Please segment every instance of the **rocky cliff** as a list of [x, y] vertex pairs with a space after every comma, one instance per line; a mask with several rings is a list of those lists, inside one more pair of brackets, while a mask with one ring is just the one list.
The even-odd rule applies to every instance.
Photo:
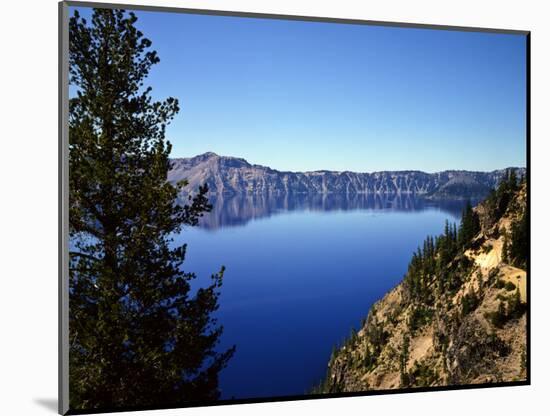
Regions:
[[358, 331], [353, 330], [348, 340], [332, 353], [328, 366], [327, 376], [314, 391], [320, 393], [354, 392], [358, 391], [514, 381], [526, 379], [526, 327], [527, 277], [526, 272], [528, 242], [526, 197], [526, 184], [521, 182], [520, 186], [503, 184], [483, 202], [469, 213], [465, 211], [458, 232], [448, 225], [444, 234], [434, 239], [428, 238], [421, 249], [414, 255], [404, 280], [373, 306]]
[[[168, 175], [168, 180], [173, 183], [185, 179], [189, 184], [186, 191], [193, 191], [206, 182], [212, 194], [224, 195], [247, 194], [323, 194], [334, 193], [357, 194], [384, 194], [389, 195], [402, 194], [424, 196], [431, 196], [439, 198], [483, 198], [505, 175], [506, 169], [489, 172], [447, 171], [432, 174], [419, 171], [390, 171], [367, 173], [323, 171], [303, 172], [285, 172], [258, 165], [254, 165], [241, 158], [220, 156], [210, 152], [190, 158], [173, 159], [171, 169]], [[524, 169], [519, 169], [517, 173], [522, 174]]]

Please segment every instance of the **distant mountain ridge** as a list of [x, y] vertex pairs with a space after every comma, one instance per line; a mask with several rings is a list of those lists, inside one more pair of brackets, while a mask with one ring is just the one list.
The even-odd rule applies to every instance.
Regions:
[[[168, 182], [175, 183], [186, 178], [189, 184], [185, 191], [193, 192], [202, 184], [207, 183], [211, 194], [222, 195], [230, 195], [249, 194], [253, 195], [268, 194], [276, 195], [287, 194], [328, 194], [332, 193], [349, 194], [375, 194], [394, 195], [399, 194], [443, 198], [480, 198], [486, 196], [490, 190], [496, 186], [506, 173], [507, 169], [484, 172], [450, 170], [434, 173], [410, 170], [404, 171], [387, 171], [363, 173], [345, 171], [339, 172], [326, 170], [306, 172], [296, 172], [280, 171], [264, 166], [251, 164], [243, 158], [220, 156], [211, 151], [191, 158], [176, 158], [171, 160], [172, 166], [168, 174]], [[524, 168], [514, 168], [519, 176], [526, 173]]]

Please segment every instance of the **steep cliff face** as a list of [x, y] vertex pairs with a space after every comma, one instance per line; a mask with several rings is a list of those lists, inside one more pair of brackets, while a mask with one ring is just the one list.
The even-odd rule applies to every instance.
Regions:
[[[220, 156], [213, 153], [205, 153], [194, 158], [172, 159], [172, 168], [168, 175], [168, 180], [174, 183], [185, 178], [189, 183], [187, 190], [193, 191], [206, 182], [212, 194], [224, 195], [247, 194], [286, 194], [317, 193], [322, 194], [335, 193], [358, 194], [400, 194], [454, 198], [459, 197], [477, 198], [484, 197], [500, 180], [505, 175], [505, 170], [488, 172], [448, 171], [430, 174], [418, 171], [379, 172], [367, 173], [322, 171], [306, 172], [285, 172], [258, 165], [253, 165], [240, 158]], [[519, 173], [524, 172], [520, 168]]]
[[[522, 380], [526, 378], [526, 290], [528, 277], [525, 270], [526, 258], [526, 186], [523, 182], [518, 188], [501, 190], [476, 207], [466, 219], [457, 234], [449, 230], [450, 240], [444, 235], [434, 240], [427, 239], [423, 249], [414, 256], [404, 280], [373, 306], [358, 332], [354, 331], [344, 345], [334, 351], [330, 359], [326, 378], [314, 391], [328, 393], [416, 387], [468, 384]], [[467, 232], [471, 233], [467, 242], [461, 240]], [[452, 248], [450, 257], [446, 251], [448, 242]]]

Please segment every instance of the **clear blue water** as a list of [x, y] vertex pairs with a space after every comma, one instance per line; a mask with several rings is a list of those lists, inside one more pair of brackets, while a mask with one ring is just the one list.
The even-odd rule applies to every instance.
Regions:
[[352, 327], [358, 328], [373, 303], [401, 281], [413, 252], [427, 235], [441, 234], [446, 220], [457, 221], [463, 202], [440, 203], [417, 201], [372, 204], [368, 202], [352, 203], [348, 200], [323, 205], [320, 201], [283, 202], [279, 201], [237, 200], [215, 200], [216, 208], [203, 222], [201, 227], [185, 229], [176, 239], [177, 243], [189, 243], [185, 270], [198, 273], [197, 283], [204, 284], [209, 275], [225, 264], [226, 272], [217, 318], [224, 328], [220, 350], [236, 344], [236, 353], [219, 377], [223, 398], [255, 398], [308, 393], [324, 376], [332, 347], [342, 342], [349, 334]]

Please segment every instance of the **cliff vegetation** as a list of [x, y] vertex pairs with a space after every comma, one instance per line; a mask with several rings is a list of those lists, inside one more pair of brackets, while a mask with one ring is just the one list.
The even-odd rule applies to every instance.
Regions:
[[358, 331], [353, 330], [347, 341], [333, 352], [329, 362], [326, 378], [313, 391], [317, 393], [333, 393], [371, 390], [471, 384], [525, 380], [526, 376], [526, 330], [528, 230], [526, 181], [512, 171], [484, 201], [474, 208], [466, 204], [459, 227], [446, 223], [443, 234], [435, 237], [429, 236], [413, 255], [403, 281], [373, 306]]

